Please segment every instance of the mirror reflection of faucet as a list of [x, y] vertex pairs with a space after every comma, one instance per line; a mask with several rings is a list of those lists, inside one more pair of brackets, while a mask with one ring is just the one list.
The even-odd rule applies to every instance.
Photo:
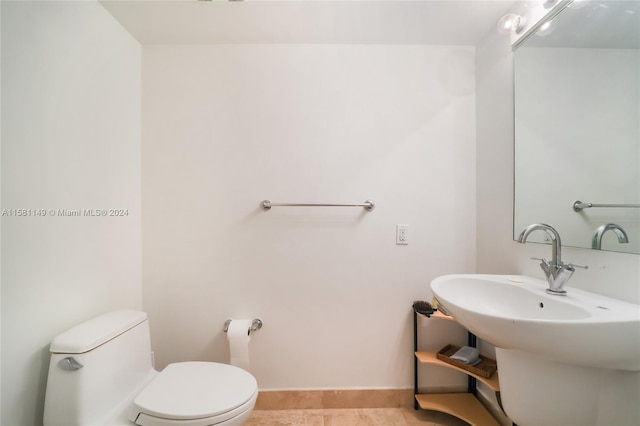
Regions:
[[613, 223], [609, 223], [598, 227], [592, 239], [592, 249], [601, 250], [602, 243], [602, 239], [604, 235], [607, 231], [613, 231], [617, 237], [619, 243], [628, 243], [628, 238], [627, 234], [624, 229], [620, 226]]
[[548, 261], [544, 259], [532, 258], [541, 261], [540, 266], [544, 272], [550, 287], [545, 292], [554, 295], [559, 295], [563, 296], [568, 293], [562, 288], [575, 271], [576, 266], [587, 270], [588, 266], [575, 264], [564, 264], [561, 259], [561, 241], [560, 236], [554, 228], [546, 224], [533, 224], [524, 228], [517, 241], [524, 244], [531, 233], [538, 230], [543, 231], [548, 235], [551, 240], [552, 250], [552, 260]]

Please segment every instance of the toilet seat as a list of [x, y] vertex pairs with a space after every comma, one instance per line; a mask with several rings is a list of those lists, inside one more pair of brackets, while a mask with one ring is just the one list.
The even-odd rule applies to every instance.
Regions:
[[182, 362], [169, 365], [153, 379], [135, 399], [130, 417], [137, 425], [148, 426], [180, 425], [185, 426], [208, 426], [232, 419], [253, 408], [258, 394], [257, 382], [251, 374], [242, 369], [231, 365], [209, 362]]

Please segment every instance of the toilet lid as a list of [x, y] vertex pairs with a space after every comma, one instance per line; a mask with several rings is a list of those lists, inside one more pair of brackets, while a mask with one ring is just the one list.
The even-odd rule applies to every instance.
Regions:
[[136, 412], [166, 419], [185, 420], [216, 416], [234, 409], [248, 402], [257, 393], [257, 382], [251, 374], [240, 368], [225, 364], [206, 362], [182, 362], [168, 365], [134, 400], [134, 404]]

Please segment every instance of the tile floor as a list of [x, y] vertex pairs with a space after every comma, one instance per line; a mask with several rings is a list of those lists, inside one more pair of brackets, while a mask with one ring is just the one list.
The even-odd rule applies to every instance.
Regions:
[[311, 409], [289, 410], [254, 410], [245, 426], [467, 426], [466, 422], [446, 414], [432, 411], [418, 410], [411, 408], [360, 408], [358, 409]]

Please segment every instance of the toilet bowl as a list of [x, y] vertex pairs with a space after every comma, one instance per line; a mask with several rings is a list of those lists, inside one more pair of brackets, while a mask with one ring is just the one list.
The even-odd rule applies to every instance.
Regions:
[[213, 425], [228, 426], [242, 425], [253, 410], [258, 394], [257, 382], [251, 374], [239, 367], [213, 362], [182, 362], [170, 364], [160, 373], [153, 368], [147, 313], [131, 310], [122, 310], [103, 315], [79, 325], [56, 337], [50, 345], [51, 358], [45, 400], [44, 425], [86, 425], [203, 426]]

